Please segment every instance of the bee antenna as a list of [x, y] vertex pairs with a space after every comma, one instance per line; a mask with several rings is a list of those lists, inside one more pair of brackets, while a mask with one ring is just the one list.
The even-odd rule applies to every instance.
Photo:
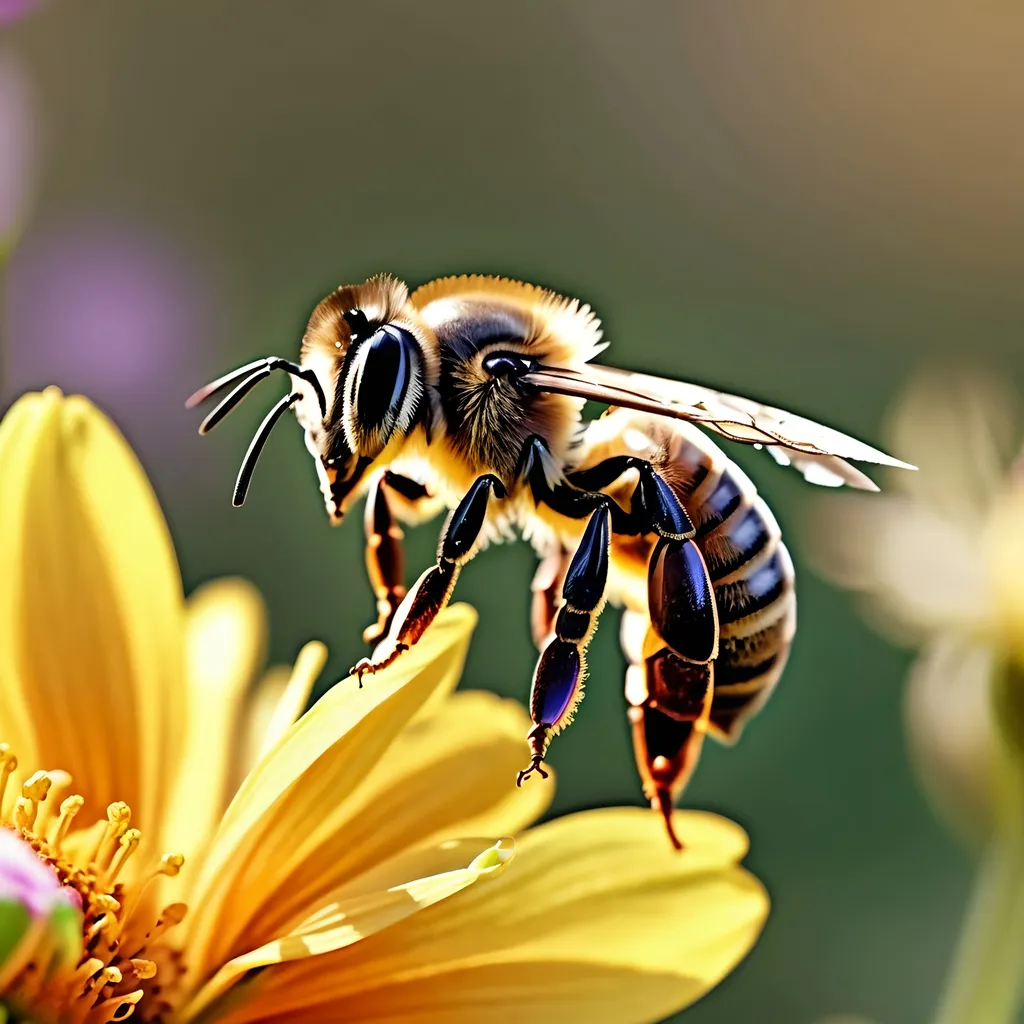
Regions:
[[327, 418], [326, 396], [314, 371], [279, 357], [267, 357], [247, 364], [217, 379], [201, 388], [188, 398], [185, 404], [187, 408], [192, 408], [227, 387], [242, 381], [209, 415], [200, 426], [200, 434], [206, 433], [224, 418], [244, 397], [254, 385], [275, 370], [282, 370], [309, 383], [316, 394], [322, 417]]
[[253, 438], [243, 459], [236, 481], [232, 502], [235, 507], [240, 507], [244, 502], [255, 467], [270, 434], [283, 413], [301, 397], [300, 392], [292, 392], [281, 399], [271, 410], [264, 419]]
[[234, 409], [255, 385], [271, 374], [271, 369], [268, 365], [264, 364], [235, 387], [206, 417], [199, 426], [199, 434], [204, 435], [214, 428], [228, 413]]

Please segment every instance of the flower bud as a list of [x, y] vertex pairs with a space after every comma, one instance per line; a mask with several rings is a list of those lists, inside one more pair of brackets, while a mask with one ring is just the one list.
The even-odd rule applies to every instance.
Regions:
[[47, 967], [60, 963], [75, 963], [82, 954], [82, 927], [81, 898], [76, 890], [61, 885], [56, 873], [39, 858], [31, 846], [7, 828], [0, 828], [0, 978], [9, 983], [31, 959]]

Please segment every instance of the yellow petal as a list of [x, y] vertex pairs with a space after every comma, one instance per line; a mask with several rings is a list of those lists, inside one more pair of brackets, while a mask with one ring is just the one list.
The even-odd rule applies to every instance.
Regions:
[[436, 687], [450, 685], [459, 676], [477, 615], [465, 605], [454, 606], [442, 613], [420, 641], [388, 669], [368, 678], [361, 689], [352, 678], [337, 684], [304, 715], [249, 775], [225, 814], [198, 881], [189, 965], [201, 977], [210, 965], [226, 962], [244, 932], [253, 926], [252, 914], [281, 881], [279, 851], [299, 845], [325, 814], [357, 788], [394, 739]]
[[338, 953], [269, 968], [237, 990], [238, 1002], [224, 1021], [288, 1020], [553, 1021], [641, 1022], [659, 1019], [699, 998], [739, 962], [757, 939], [767, 914], [768, 900], [759, 882], [734, 863], [746, 850], [746, 837], [736, 825], [707, 813], [679, 812], [678, 829], [687, 848], [680, 855], [671, 850], [656, 816], [640, 809], [613, 809], [571, 815], [520, 836], [515, 864], [491, 886], [474, 887]]
[[[390, 885], [354, 894], [339, 890], [319, 902], [289, 934], [233, 959], [207, 983], [181, 1014], [181, 1019], [187, 1021], [198, 1015], [249, 971], [262, 967], [323, 954], [347, 947], [428, 907], [461, 891], [477, 881], [495, 877], [504, 870], [514, 854], [515, 841], [508, 838], [496, 842], [477, 840], [448, 841], [425, 850], [407, 851], [386, 864]], [[428, 875], [418, 874], [428, 863], [431, 869]]]
[[314, 685], [326, 662], [328, 652], [324, 644], [318, 641], [311, 641], [301, 649], [293, 667], [273, 666], [261, 678], [247, 702], [238, 752], [233, 771], [234, 789], [238, 788], [252, 769], [286, 733], [302, 713], [308, 703]]
[[22, 397], [9, 411], [0, 430], [0, 578], [0, 678], [14, 730], [24, 733], [30, 719], [35, 763], [66, 768], [95, 814], [116, 798], [129, 802], [141, 827], [158, 822], [168, 766], [177, 762], [183, 717], [182, 672], [183, 603], [180, 578], [170, 537], [154, 494], [133, 453], [111, 422], [83, 397], [64, 398], [55, 388]]
[[523, 706], [480, 691], [451, 695], [432, 716], [411, 722], [357, 787], [349, 793], [321, 806], [319, 816], [304, 828], [299, 838], [282, 831], [264, 838], [259, 855], [274, 866], [277, 884], [264, 890], [262, 906], [254, 901], [247, 909], [253, 920], [244, 937], [245, 942], [264, 942], [289, 929], [311, 903], [347, 880], [356, 879], [394, 851], [416, 844], [462, 835], [505, 835], [519, 832], [545, 811], [554, 793], [553, 779], [520, 788], [515, 785], [516, 773], [529, 757], [524, 737], [531, 724]]
[[187, 714], [183, 752], [173, 784], [168, 810], [164, 818], [160, 848], [183, 853], [188, 864], [209, 838], [227, 803], [226, 785], [232, 760], [240, 709], [244, 693], [264, 659], [267, 627], [265, 608], [256, 588], [242, 579], [223, 579], [201, 586], [187, 603], [185, 691]]
[[236, 791], [259, 760], [266, 744], [267, 731], [280, 701], [287, 689], [293, 673], [292, 665], [271, 665], [263, 674], [252, 689], [242, 711], [241, 730], [236, 758], [232, 771], [232, 789]]
[[327, 649], [321, 642], [313, 641], [304, 646], [297, 658], [293, 669], [271, 713], [254, 763], [258, 763], [285, 735], [302, 713], [307, 703], [314, 685], [326, 662]]

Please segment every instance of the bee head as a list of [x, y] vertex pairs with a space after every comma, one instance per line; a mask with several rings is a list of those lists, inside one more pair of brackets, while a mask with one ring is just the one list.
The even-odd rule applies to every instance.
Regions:
[[406, 285], [390, 277], [380, 275], [358, 286], [339, 288], [318, 305], [310, 319], [302, 345], [301, 365], [314, 373], [325, 395], [326, 413], [323, 417], [311, 387], [296, 406], [296, 415], [305, 429], [307, 446], [316, 460], [328, 511], [334, 522], [340, 521], [373, 463], [389, 461], [389, 452], [395, 452], [410, 432], [430, 415], [429, 389], [438, 382], [437, 341], [408, 301]]
[[232, 386], [232, 390], [202, 421], [200, 434], [212, 429], [260, 382], [276, 370], [284, 370], [290, 377], [291, 391], [274, 406], [253, 438], [236, 481], [233, 504], [242, 505], [257, 460], [272, 429], [286, 410], [292, 407], [305, 434], [306, 444], [315, 461], [329, 515], [334, 523], [340, 522], [374, 462], [385, 462], [417, 424], [429, 420], [429, 390], [437, 384], [439, 361], [436, 338], [409, 303], [406, 284], [381, 274], [360, 285], [339, 288], [317, 305], [306, 327], [299, 364], [276, 356], [258, 360], [222, 377], [194, 393], [186, 404], [191, 407]]

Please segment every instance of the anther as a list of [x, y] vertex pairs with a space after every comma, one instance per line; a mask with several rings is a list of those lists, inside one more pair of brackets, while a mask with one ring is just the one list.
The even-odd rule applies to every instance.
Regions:
[[115, 914], [119, 912], [121, 908], [119, 901], [109, 894], [101, 893], [95, 893], [92, 898], [93, 904], [105, 914]]
[[41, 802], [36, 828], [37, 834], [42, 838], [47, 838], [46, 834], [57, 815], [63, 797], [70, 787], [72, 782], [71, 774], [59, 769], [45, 772], [50, 784], [45, 802]]
[[171, 853], [162, 855], [160, 862], [159, 873], [169, 877], [175, 877], [181, 869], [184, 863], [184, 856], [179, 853]]
[[26, 797], [22, 796], [16, 800], [14, 811], [14, 820], [16, 827], [25, 832], [31, 831], [35, 821], [37, 810], [37, 806], [34, 801]]
[[157, 965], [153, 961], [141, 958], [133, 958], [128, 962], [130, 963], [133, 977], [139, 980], [147, 980], [156, 976], [157, 972]]
[[81, 795], [75, 794], [66, 798], [60, 805], [60, 814], [54, 834], [52, 844], [55, 851], [59, 852], [76, 816], [84, 804], [84, 799]]
[[29, 777], [22, 786], [22, 796], [37, 803], [42, 803], [47, 798], [52, 782], [47, 772], [39, 770]]
[[155, 926], [147, 936], [147, 940], [152, 940], [160, 936], [164, 932], [180, 923], [184, 918], [187, 912], [187, 904], [179, 902], [170, 904], [163, 909]]

